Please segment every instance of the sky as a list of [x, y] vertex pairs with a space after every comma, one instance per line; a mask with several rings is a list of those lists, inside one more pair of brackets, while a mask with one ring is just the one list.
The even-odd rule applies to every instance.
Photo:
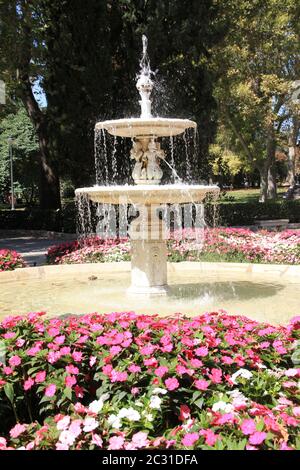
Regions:
[[43, 108], [47, 106], [47, 100], [44, 92], [41, 86], [40, 85], [40, 80], [37, 80], [34, 85], [33, 88], [33, 92], [36, 99], [40, 107]]

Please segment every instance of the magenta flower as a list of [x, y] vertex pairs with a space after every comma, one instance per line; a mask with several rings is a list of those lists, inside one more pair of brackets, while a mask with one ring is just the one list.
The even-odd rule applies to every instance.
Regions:
[[195, 352], [196, 355], [202, 357], [206, 357], [208, 354], [208, 348], [206, 347], [200, 347], [196, 349]]
[[169, 370], [168, 367], [163, 366], [159, 366], [161, 367], [156, 368], [154, 372], [157, 376], [162, 378], [168, 371]]
[[49, 397], [53, 397], [55, 395], [56, 391], [56, 386], [55, 384], [51, 384], [47, 386], [45, 390], [45, 396]]
[[242, 422], [241, 427], [241, 429], [244, 435], [250, 435], [256, 432], [256, 424], [254, 420], [252, 419], [246, 419]]
[[179, 383], [177, 379], [175, 378], [170, 378], [166, 379], [164, 383], [165, 383], [166, 387], [169, 391], [172, 391], [178, 388], [179, 387]]
[[199, 434], [197, 433], [187, 433], [183, 438], [181, 442], [185, 447], [189, 447], [193, 446], [195, 442], [197, 442], [199, 438]]
[[207, 389], [209, 386], [209, 382], [203, 379], [199, 379], [194, 382], [195, 387], [199, 390], [203, 391], [207, 390]]
[[43, 383], [45, 381], [46, 377], [46, 373], [45, 371], [41, 371], [37, 373], [35, 377], [35, 382], [38, 383]]
[[23, 387], [26, 392], [28, 390], [31, 389], [35, 382], [32, 378], [27, 379], [24, 383], [24, 387]]
[[16, 356], [12, 356], [9, 360], [9, 362], [10, 366], [15, 367], [20, 365], [21, 363], [21, 358], [19, 356], [15, 355]]
[[263, 432], [260, 432], [256, 431], [251, 435], [249, 439], [249, 443], [252, 445], [259, 445], [263, 443], [267, 436], [267, 433]]

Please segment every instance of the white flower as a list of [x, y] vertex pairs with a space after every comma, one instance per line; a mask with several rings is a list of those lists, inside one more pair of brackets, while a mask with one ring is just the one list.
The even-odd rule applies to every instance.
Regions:
[[86, 417], [83, 423], [84, 426], [83, 429], [84, 432], [88, 432], [92, 431], [97, 428], [99, 424], [98, 421], [94, 420], [96, 419], [92, 417]]
[[145, 418], [150, 422], [152, 422], [154, 419], [152, 414], [151, 413], [147, 413], [147, 411], [145, 411], [142, 413]]
[[118, 418], [123, 419], [121, 418], [126, 418], [128, 414], [128, 409], [126, 408], [122, 408], [119, 412], [117, 416]]
[[109, 398], [109, 394], [105, 393], [107, 394], [103, 394], [99, 399], [92, 402], [89, 406], [89, 410], [93, 413], [98, 414], [102, 409], [105, 401]]
[[136, 410], [131, 407], [129, 408], [122, 408], [119, 412], [117, 416], [118, 420], [119, 419], [127, 418], [130, 421], [139, 421], [141, 417], [140, 413]]
[[224, 411], [225, 413], [229, 413], [233, 411], [234, 409], [233, 405], [229, 403], [227, 403], [223, 401], [221, 401], [214, 403], [214, 405], [212, 407], [212, 411], [215, 412], [220, 411]]
[[120, 429], [122, 425], [121, 423], [121, 419], [117, 416], [113, 414], [109, 416], [107, 422], [108, 420], [108, 424], [114, 429]]
[[157, 395], [153, 395], [155, 396], [151, 396], [150, 401], [149, 407], [152, 409], [157, 409], [158, 411], [161, 407], [162, 399]]
[[249, 379], [253, 376], [252, 372], [246, 369], [240, 369], [240, 370], [234, 373], [231, 377], [232, 382], [235, 384], [236, 384], [236, 380], [239, 376], [240, 377], [244, 378], [248, 380]]
[[165, 389], [160, 388], [156, 387], [158, 388], [154, 388], [152, 392], [152, 394], [160, 394], [164, 395], [168, 393], [169, 392]]
[[264, 364], [258, 363], [257, 366], [259, 369], [267, 369], [267, 368]]

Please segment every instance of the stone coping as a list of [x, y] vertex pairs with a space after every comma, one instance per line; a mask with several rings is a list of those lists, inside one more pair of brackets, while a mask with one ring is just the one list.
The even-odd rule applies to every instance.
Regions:
[[[188, 262], [168, 263], [168, 270], [169, 274], [175, 274], [193, 272], [205, 273], [234, 274], [244, 274], [262, 276], [266, 275], [273, 279], [288, 279], [294, 282], [300, 282], [300, 265], [251, 264], [251, 263], [217, 263], [186, 261]], [[0, 282], [19, 281], [24, 281], [34, 279], [51, 279], [64, 277], [64, 275], [75, 275], [87, 273], [91, 275], [95, 274], [116, 273], [122, 273], [130, 272], [131, 262], [112, 262], [110, 263], [72, 264], [60, 265], [48, 265], [36, 267], [20, 268], [13, 271], [0, 272]]]

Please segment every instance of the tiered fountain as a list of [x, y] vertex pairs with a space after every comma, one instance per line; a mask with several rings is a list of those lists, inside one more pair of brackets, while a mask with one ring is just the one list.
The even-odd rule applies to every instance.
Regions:
[[171, 137], [182, 134], [188, 129], [197, 127], [195, 122], [185, 119], [175, 119], [152, 117], [150, 97], [154, 84], [151, 78], [152, 73], [147, 52], [147, 38], [143, 35], [143, 55], [140, 63], [141, 69], [136, 85], [140, 95], [141, 117], [137, 118], [110, 120], [96, 123], [96, 130], [106, 130], [110, 135], [131, 138], [133, 142], [131, 153], [131, 159], [135, 161], [132, 175], [135, 185], [117, 186], [98, 186], [77, 189], [75, 194], [79, 197], [86, 196], [93, 202], [105, 204], [124, 204], [124, 201], [138, 208], [140, 215], [131, 225], [130, 235], [131, 241], [131, 286], [128, 291], [135, 294], [165, 294], [167, 290], [167, 255], [164, 222], [157, 216], [157, 210], [160, 206], [168, 204], [201, 203], [208, 193], [218, 194], [219, 190], [218, 186], [177, 184], [160, 185], [163, 174], [160, 163], [166, 156], [158, 141], [159, 137]]

